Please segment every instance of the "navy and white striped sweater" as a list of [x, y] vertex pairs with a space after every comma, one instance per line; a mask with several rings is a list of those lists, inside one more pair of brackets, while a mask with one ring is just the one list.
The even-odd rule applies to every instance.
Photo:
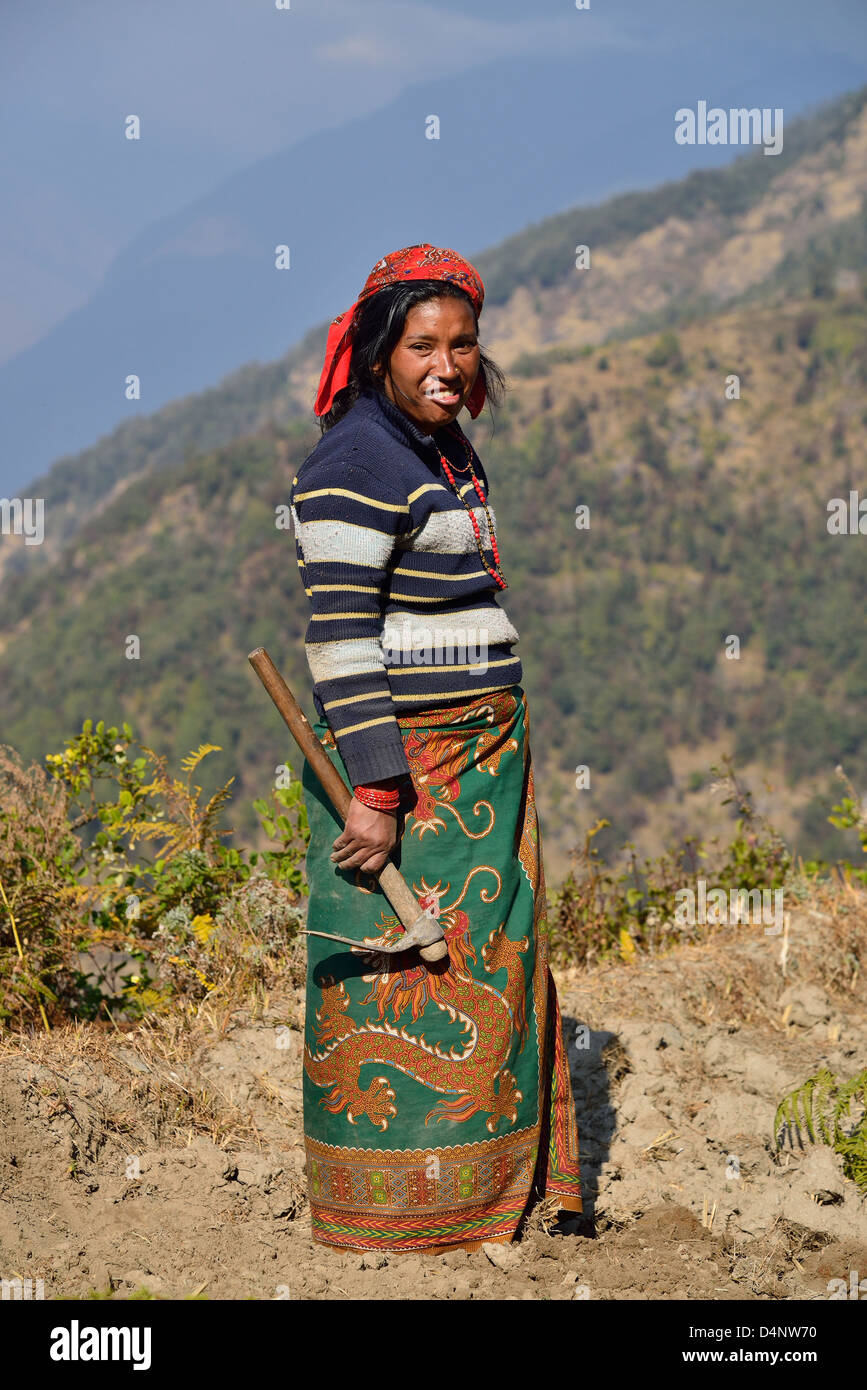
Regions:
[[[365, 391], [337, 424], [324, 434], [299, 469], [290, 492], [298, 562], [312, 611], [304, 642], [317, 712], [328, 721], [353, 786], [410, 773], [395, 714], [468, 699], [521, 683], [521, 659], [511, 651], [519, 636], [497, 601], [498, 588], [482, 564], [469, 515], [444, 476], [437, 447], [457, 469], [467, 465], [460, 439], [444, 427], [427, 436], [392, 401], [375, 391]], [[486, 516], [467, 473], [454, 475], [477, 520], [488, 564], [493, 560]], [[472, 463], [487, 498], [488, 483], [476, 453]]]

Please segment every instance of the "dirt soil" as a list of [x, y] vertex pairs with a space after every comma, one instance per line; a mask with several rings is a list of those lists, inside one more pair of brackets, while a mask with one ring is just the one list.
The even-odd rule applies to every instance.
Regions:
[[558, 975], [581, 1138], [586, 1218], [561, 1225], [550, 1203], [536, 1208], [519, 1243], [438, 1257], [337, 1254], [313, 1245], [305, 1193], [301, 1108], [300, 991], [270, 1002], [261, 1018], [205, 1006], [193, 1031], [163, 1023], [124, 1029], [75, 1028], [40, 1038], [6, 1040], [0, 1052], [0, 1276], [44, 1281], [45, 1298], [127, 1297], [143, 1288], [159, 1298], [262, 1299], [828, 1299], [830, 1279], [867, 1276], [867, 1203], [830, 1148], [775, 1150], [772, 1128], [777, 1102], [825, 1062], [841, 1079], [853, 1076], [867, 1059], [867, 1014], [845, 906], [827, 912], [805, 905], [793, 912], [785, 938], [764, 935], [761, 926], [720, 929], [709, 944]]

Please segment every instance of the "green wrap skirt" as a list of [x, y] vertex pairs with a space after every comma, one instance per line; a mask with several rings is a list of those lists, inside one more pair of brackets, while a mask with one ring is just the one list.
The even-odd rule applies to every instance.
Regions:
[[[400, 813], [394, 859], [423, 906], [435, 905], [448, 945], [448, 959], [427, 966], [414, 950], [386, 957], [375, 948], [398, 938], [403, 929], [374, 877], [359, 870], [341, 870], [329, 859], [342, 825], [306, 760], [302, 777], [311, 833], [308, 852], [309, 928], [358, 940], [357, 949], [309, 935], [303, 1086], [305, 1146], [314, 1239], [323, 1244], [357, 1250], [432, 1251], [511, 1240], [534, 1200], [554, 1195], [565, 1210], [581, 1211], [577, 1129], [555, 985], [548, 966], [546, 895], [534, 794], [526, 694], [516, 685], [470, 701], [397, 716], [414, 785], [415, 804]], [[328, 724], [320, 719], [314, 730], [344, 780], [349, 781]]]

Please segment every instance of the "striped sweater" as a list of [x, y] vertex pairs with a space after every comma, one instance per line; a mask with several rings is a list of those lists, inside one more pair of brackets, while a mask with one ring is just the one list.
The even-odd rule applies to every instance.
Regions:
[[[339, 422], [322, 436], [293, 479], [291, 503], [299, 568], [312, 611], [304, 642], [317, 712], [328, 721], [353, 786], [410, 773], [395, 714], [466, 700], [522, 681], [521, 660], [511, 650], [519, 636], [497, 601], [498, 587], [483, 566], [468, 513], [446, 478], [439, 459], [440, 449], [453, 467], [467, 467], [461, 442], [446, 428], [427, 435], [383, 394], [367, 390]], [[455, 473], [456, 483], [473, 508], [488, 563], [493, 560], [486, 516], [468, 473]], [[476, 453], [472, 463], [487, 499], [488, 483]]]

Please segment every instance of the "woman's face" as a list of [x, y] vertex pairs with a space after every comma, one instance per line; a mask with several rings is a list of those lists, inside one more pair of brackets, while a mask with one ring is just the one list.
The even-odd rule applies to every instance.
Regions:
[[480, 365], [479, 347], [472, 310], [466, 302], [450, 296], [432, 299], [416, 305], [408, 312], [402, 335], [392, 353], [388, 370], [382, 379], [385, 394], [427, 434], [455, 419], [473, 388]]

